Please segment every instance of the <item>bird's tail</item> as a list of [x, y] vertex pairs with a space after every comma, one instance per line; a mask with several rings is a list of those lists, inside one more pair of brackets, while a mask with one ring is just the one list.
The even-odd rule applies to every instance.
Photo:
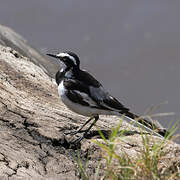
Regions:
[[138, 124], [136, 125], [139, 125], [144, 128], [148, 131], [151, 132], [156, 135], [160, 137], [164, 137], [168, 135], [169, 133], [166, 129], [162, 127], [159, 123], [154, 121], [155, 122], [149, 121], [134, 114], [128, 111], [123, 113], [130, 121], [134, 121]]

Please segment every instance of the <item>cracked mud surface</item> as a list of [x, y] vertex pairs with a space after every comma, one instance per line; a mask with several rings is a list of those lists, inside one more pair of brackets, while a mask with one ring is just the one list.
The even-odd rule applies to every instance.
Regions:
[[[70, 142], [74, 137], [64, 136], [63, 132], [73, 129], [78, 128], [87, 118], [78, 115], [68, 110], [61, 102], [58, 97], [56, 85], [52, 79], [45, 74], [41, 68], [35, 65], [28, 59], [10, 48], [0, 46], [0, 179], [10, 179], [14, 180], [23, 179], [71, 179], [80, 178], [76, 162], [77, 152], [80, 152], [82, 160], [85, 160], [89, 156], [88, 172], [93, 175], [101, 159], [101, 150], [91, 142], [91, 138], [97, 138], [97, 133], [96, 129], [92, 130], [87, 137], [78, 147], [72, 146]], [[137, 132], [139, 130], [123, 122], [122, 128], [129, 128], [131, 133], [127, 134], [128, 141], [119, 142], [118, 148], [119, 154], [123, 151], [132, 156], [136, 155], [142, 145], [140, 136]], [[101, 117], [97, 124], [107, 135], [112, 127], [120, 120], [116, 117]], [[180, 147], [172, 142], [167, 145], [168, 159], [178, 159], [180, 156]]]

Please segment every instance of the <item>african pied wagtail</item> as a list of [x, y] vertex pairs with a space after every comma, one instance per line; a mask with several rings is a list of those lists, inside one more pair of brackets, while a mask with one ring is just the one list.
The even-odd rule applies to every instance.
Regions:
[[[46, 54], [49, 56], [56, 58], [64, 64], [64, 66], [61, 70], [56, 73], [56, 82], [58, 86], [58, 92], [60, 97], [62, 101], [68, 108], [77, 113], [91, 118], [85, 122], [79, 129], [66, 134], [74, 135], [78, 133], [84, 132], [82, 136], [77, 140], [77, 142], [81, 141], [84, 137], [97, 121], [99, 119], [99, 115], [121, 115], [123, 114], [132, 121], [134, 121], [148, 130], [161, 137], [166, 135], [166, 131], [164, 128], [160, 128], [152, 122], [145, 119], [143, 119], [136, 115], [130, 112], [128, 108], [124, 107], [119, 101], [109, 94], [97, 80], [91, 75], [85, 71], [80, 69], [80, 62], [78, 56], [72, 52], [67, 51], [65, 52], [54, 55], [55, 54]], [[84, 131], [82, 131], [83, 127], [93, 119], [94, 120], [90, 126]]]

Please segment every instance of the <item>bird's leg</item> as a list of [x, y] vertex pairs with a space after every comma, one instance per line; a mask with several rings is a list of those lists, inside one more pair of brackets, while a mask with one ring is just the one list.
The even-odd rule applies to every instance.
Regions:
[[94, 118], [96, 117], [93, 116], [87, 120], [80, 128], [74, 131], [68, 132], [63, 133], [67, 135], [69, 135], [67, 134], [74, 135], [78, 133], [86, 131], [87, 130], [82, 131], [83, 127], [87, 124]]
[[94, 121], [93, 122], [85, 131], [83, 135], [84, 137], [89, 131], [95, 124], [99, 118], [99, 115], [95, 115], [94, 117]]
[[77, 139], [74, 141], [72, 142], [76, 144], [79, 142], [86, 136], [89, 131], [96, 123], [99, 118], [99, 115], [96, 115], [92, 118], [94, 118], [94, 120], [92, 124], [86, 129], [82, 136]]

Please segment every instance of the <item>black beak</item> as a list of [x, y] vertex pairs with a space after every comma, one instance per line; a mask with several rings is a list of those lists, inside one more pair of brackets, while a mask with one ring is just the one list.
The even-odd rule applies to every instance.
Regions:
[[56, 55], [50, 54], [45, 54], [51, 57], [58, 58]]
[[60, 61], [64, 62], [63, 58], [61, 57], [56, 56], [58, 55], [51, 54], [47, 53], [49, 54], [45, 54], [51, 57], [56, 58], [56, 60], [60, 60]]

